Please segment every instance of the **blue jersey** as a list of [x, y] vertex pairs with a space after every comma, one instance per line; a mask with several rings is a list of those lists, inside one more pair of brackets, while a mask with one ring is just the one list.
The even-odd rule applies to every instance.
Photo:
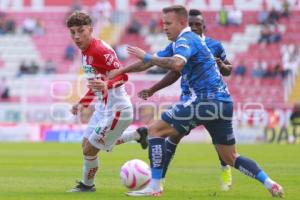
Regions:
[[223, 61], [227, 60], [226, 59], [226, 54], [223, 46], [220, 41], [205, 36], [205, 42], [208, 47], [215, 58], [219, 58]]
[[[207, 46], [215, 58], [219, 58], [223, 61], [227, 60], [226, 59], [226, 53], [223, 46], [220, 41], [205, 36], [205, 38], [204, 40]], [[181, 80], [181, 83], [182, 93], [180, 97], [181, 100], [184, 101], [188, 100], [191, 93], [189, 90], [187, 83], [185, 81]]]
[[189, 26], [181, 32], [176, 41], [171, 43], [163, 50], [158, 52], [156, 56], [163, 57], [167, 57], [176, 56], [181, 58], [186, 61], [186, 62], [181, 72], [182, 80], [183, 84], [181, 84], [183, 94], [189, 91], [188, 100], [195, 100], [196, 98], [204, 100], [207, 99], [214, 99], [218, 100], [231, 102], [232, 101], [226, 85], [220, 73], [217, 65], [215, 61], [214, 57], [204, 41], [197, 35], [195, 33], [191, 32]]

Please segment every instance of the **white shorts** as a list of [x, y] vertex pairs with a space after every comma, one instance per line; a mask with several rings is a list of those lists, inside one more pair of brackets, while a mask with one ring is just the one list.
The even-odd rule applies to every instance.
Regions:
[[114, 145], [125, 129], [132, 123], [133, 119], [133, 109], [130, 105], [130, 107], [117, 111], [109, 111], [111, 112], [106, 111], [104, 112], [100, 110], [96, 110], [93, 114], [89, 121], [88, 126], [84, 133], [84, 138], [87, 138], [90, 143], [95, 147], [101, 150], [111, 151]]

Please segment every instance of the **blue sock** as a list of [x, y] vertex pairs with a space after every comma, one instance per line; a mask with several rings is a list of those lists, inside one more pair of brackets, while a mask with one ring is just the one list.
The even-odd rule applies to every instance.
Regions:
[[168, 139], [165, 139], [165, 145], [166, 151], [164, 163], [163, 169], [162, 178], [165, 178], [166, 173], [168, 169], [168, 167], [171, 161], [172, 160], [176, 150], [177, 145], [173, 143]]
[[256, 162], [245, 157], [240, 156], [237, 158], [236, 159], [234, 167], [244, 174], [249, 176], [258, 180], [262, 183], [264, 184], [265, 181], [268, 177], [266, 173], [256, 164]]
[[163, 168], [165, 155], [165, 139], [163, 138], [149, 138], [149, 157], [152, 175], [152, 178], [155, 179], [161, 179], [162, 177]]

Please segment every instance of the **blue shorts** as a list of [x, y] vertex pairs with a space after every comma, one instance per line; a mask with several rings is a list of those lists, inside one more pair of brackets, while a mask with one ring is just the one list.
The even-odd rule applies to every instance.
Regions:
[[169, 124], [177, 130], [179, 134], [188, 135], [192, 129], [200, 125], [204, 126], [212, 137], [213, 144], [217, 144], [230, 145], [235, 144], [235, 137], [233, 131], [232, 125], [233, 109], [233, 103], [214, 100], [204, 101], [197, 101], [197, 100], [189, 104], [188, 102], [184, 103], [181, 102], [175, 105], [170, 109], [162, 114], [161, 119]]

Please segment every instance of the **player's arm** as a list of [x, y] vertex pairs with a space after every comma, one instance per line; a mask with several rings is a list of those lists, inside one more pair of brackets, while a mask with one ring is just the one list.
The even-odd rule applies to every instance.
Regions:
[[184, 59], [175, 55], [176, 56], [170, 57], [160, 57], [152, 56], [149, 62], [162, 68], [168, 69], [173, 71], [180, 72], [183, 68], [185, 64], [186, 63]]
[[216, 61], [218, 66], [220, 70], [220, 73], [224, 76], [229, 76], [231, 73], [232, 69], [232, 65], [226, 58], [223, 62], [220, 58], [216, 58]]
[[122, 74], [129, 73], [145, 71], [146, 70], [153, 66], [153, 64], [149, 63], [145, 63], [141, 61], [138, 61], [134, 63], [129, 65], [129, 66], [117, 69], [115, 69], [109, 72], [108, 77], [111, 79]]
[[172, 84], [177, 81], [181, 74], [175, 71], [169, 71], [161, 80], [148, 89], [143, 90], [138, 93], [138, 96], [143, 99], [146, 100], [150, 97], [156, 92]]
[[133, 47], [129, 46], [128, 49], [128, 51], [130, 54], [135, 56], [146, 63], [149, 63], [153, 65], [156, 65], [162, 68], [168, 69], [174, 71], [180, 72], [183, 68], [186, 62], [186, 58], [180, 55], [177, 55], [177, 54], [171, 57], [162, 57], [152, 56], [151, 54], [147, 53], [143, 50], [137, 47]]
[[222, 44], [222, 43], [219, 42], [218, 48], [218, 52], [219, 52], [216, 59], [217, 64], [219, 68], [220, 72], [223, 76], [229, 76], [231, 74], [232, 68], [232, 64], [228, 61], [226, 57], [226, 53], [224, 48]]
[[180, 75], [181, 74], [175, 71], [169, 71], [160, 81], [153, 85], [150, 89], [154, 92], [156, 92], [174, 83], [179, 79]]
[[93, 91], [99, 92], [106, 91], [108, 89], [116, 88], [120, 86], [126, 82], [127, 80], [128, 82], [128, 78], [127, 74], [121, 74], [111, 79], [106, 81], [99, 79], [93, 79], [88, 81], [88, 88], [92, 90]]

